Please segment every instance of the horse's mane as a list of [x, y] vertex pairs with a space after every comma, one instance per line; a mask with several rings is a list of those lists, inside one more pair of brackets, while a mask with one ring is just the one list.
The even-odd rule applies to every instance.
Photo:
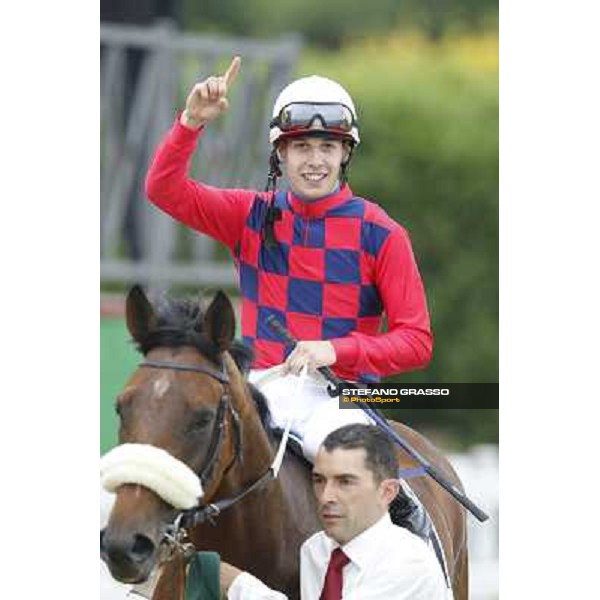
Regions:
[[259, 416], [259, 418], [270, 440], [273, 441], [273, 427], [270, 410], [268, 406], [266, 398], [262, 392], [252, 384], [248, 384], [249, 389]]
[[[163, 293], [152, 299], [152, 305], [157, 318], [155, 324], [143, 333], [139, 334], [134, 341], [139, 352], [145, 355], [154, 348], [161, 347], [175, 347], [190, 346], [194, 347], [204, 356], [220, 367], [220, 353], [218, 348], [204, 333], [204, 308], [199, 301], [188, 298], [175, 298]], [[234, 340], [228, 350], [240, 372], [245, 376], [248, 372], [254, 359], [254, 351], [239, 340]], [[253, 386], [249, 385], [251, 395], [263, 426], [269, 433], [270, 427], [270, 412], [264, 396]]]
[[193, 346], [204, 356], [216, 364], [219, 364], [219, 349], [204, 333], [204, 308], [199, 301], [188, 298], [174, 298], [164, 293], [154, 296], [151, 301], [156, 319], [148, 329], [137, 334], [135, 341], [138, 351], [145, 355], [154, 348], [161, 347], [172, 347]]

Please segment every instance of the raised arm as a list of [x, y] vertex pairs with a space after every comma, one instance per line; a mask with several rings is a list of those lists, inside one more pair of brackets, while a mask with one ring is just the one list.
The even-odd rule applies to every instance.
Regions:
[[146, 178], [146, 194], [153, 203], [177, 220], [222, 242], [232, 249], [240, 238], [244, 222], [256, 194], [253, 190], [221, 189], [192, 180], [188, 175], [192, 156], [204, 127], [227, 110], [229, 105], [226, 95], [240, 68], [240, 58], [236, 56], [223, 76], [209, 78], [195, 85], [188, 96], [184, 111], [162, 141], [155, 153]]
[[185, 108], [181, 116], [180, 120], [183, 125], [191, 129], [197, 129], [207, 124], [218, 117], [228, 109], [229, 105], [227, 94], [241, 67], [241, 57], [235, 56], [224, 75], [220, 76], [212, 76], [194, 86], [187, 97]]

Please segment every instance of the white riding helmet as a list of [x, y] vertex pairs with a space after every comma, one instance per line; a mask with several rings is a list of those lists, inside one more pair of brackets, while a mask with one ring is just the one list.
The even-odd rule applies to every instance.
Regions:
[[[346, 90], [338, 83], [330, 79], [314, 75], [295, 80], [282, 90], [275, 102], [270, 126], [269, 139], [271, 144], [275, 144], [281, 138], [305, 134], [311, 131], [319, 131], [330, 132], [353, 141], [356, 146], [360, 141], [358, 130], [357, 113], [352, 99]], [[283, 121], [287, 122], [289, 128], [283, 128]]]

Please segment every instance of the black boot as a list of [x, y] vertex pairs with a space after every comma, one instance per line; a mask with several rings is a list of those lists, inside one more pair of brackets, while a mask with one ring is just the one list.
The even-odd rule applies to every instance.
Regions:
[[431, 531], [431, 526], [429, 518], [423, 507], [414, 501], [401, 489], [396, 497], [389, 506], [389, 513], [392, 521], [395, 525], [406, 528], [414, 534], [426, 540], [428, 539]]

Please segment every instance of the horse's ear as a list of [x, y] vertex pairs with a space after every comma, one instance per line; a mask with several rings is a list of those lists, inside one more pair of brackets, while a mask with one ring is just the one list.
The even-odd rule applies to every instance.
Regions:
[[127, 296], [126, 303], [126, 319], [127, 327], [133, 339], [139, 341], [150, 329], [156, 325], [156, 315], [153, 308], [142, 289], [139, 285], [135, 285], [130, 290]]
[[235, 334], [235, 315], [233, 307], [229, 299], [226, 294], [219, 290], [212, 302], [206, 311], [204, 318], [204, 322], [206, 334], [211, 341], [222, 351], [227, 350], [230, 346]]

